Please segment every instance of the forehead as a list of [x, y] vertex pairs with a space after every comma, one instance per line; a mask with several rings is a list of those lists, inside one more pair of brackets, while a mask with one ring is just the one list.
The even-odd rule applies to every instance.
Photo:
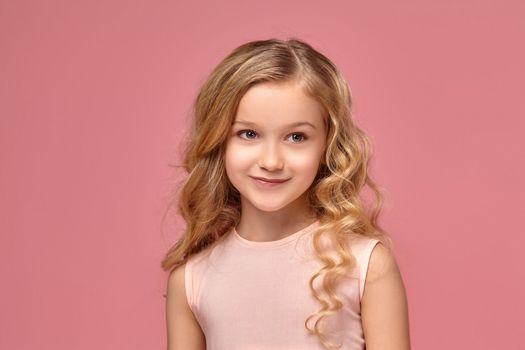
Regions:
[[323, 109], [320, 103], [314, 98], [307, 94], [299, 84], [288, 82], [284, 83], [265, 82], [256, 85], [250, 88], [241, 99], [238, 108], [234, 121], [240, 120], [247, 121], [259, 125], [270, 125], [275, 126], [303, 122], [307, 122], [320, 127], [323, 123]]

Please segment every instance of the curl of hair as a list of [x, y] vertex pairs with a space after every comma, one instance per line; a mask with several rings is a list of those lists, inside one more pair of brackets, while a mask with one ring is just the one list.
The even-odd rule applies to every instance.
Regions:
[[[326, 112], [326, 150], [317, 175], [309, 190], [310, 203], [320, 222], [312, 237], [314, 251], [324, 266], [310, 278], [309, 285], [312, 294], [322, 307], [304, 321], [307, 331], [318, 336], [325, 349], [338, 348], [325, 335], [321, 327], [323, 319], [335, 313], [343, 307], [343, 303], [335, 292], [335, 284], [338, 276], [346, 274], [356, 263], [346, 236], [351, 233], [379, 239], [387, 248], [392, 249], [394, 243], [378, 223], [378, 218], [383, 202], [382, 191], [369, 174], [368, 169], [372, 153], [371, 143], [365, 133], [356, 125], [351, 112], [352, 100], [350, 90], [342, 74], [331, 61], [308, 44], [294, 37], [286, 40], [272, 39], [248, 42], [236, 48], [216, 66], [199, 91], [193, 106], [193, 121], [184, 151], [183, 166], [187, 174], [181, 186], [180, 195], [174, 195], [164, 214], [163, 221], [172, 207], [178, 203], [178, 211], [186, 223], [185, 231], [179, 239], [168, 251], [160, 266], [166, 271], [186, 262], [188, 257], [220, 241], [240, 220], [240, 196], [227, 177], [224, 164], [225, 144], [241, 98], [251, 86], [264, 82], [284, 83], [291, 82], [301, 84], [305, 92], [318, 100]], [[326, 238], [335, 249], [340, 261], [335, 261], [320, 242]], [[369, 207], [361, 196], [366, 187], [373, 192], [373, 204]], [[321, 278], [325, 298], [314, 287], [314, 281]], [[308, 324], [313, 318], [317, 318], [312, 329]]]

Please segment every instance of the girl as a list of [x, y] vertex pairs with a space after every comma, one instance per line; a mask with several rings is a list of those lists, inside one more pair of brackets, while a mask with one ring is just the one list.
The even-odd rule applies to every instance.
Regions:
[[[166, 316], [168, 350], [209, 349], [213, 350], [298, 349], [410, 349], [407, 300], [403, 283], [392, 249], [392, 241], [377, 223], [383, 195], [368, 173], [371, 149], [369, 140], [352, 119], [350, 91], [342, 75], [330, 60], [303, 41], [294, 38], [287, 40], [274, 39], [249, 42], [235, 49], [214, 70], [201, 88], [194, 105], [194, 121], [184, 157], [184, 167], [188, 173], [178, 200], [178, 208], [187, 224], [184, 234], [168, 252], [162, 263], [163, 268], [170, 271], [167, 284]], [[374, 195], [372, 210], [362, 196], [366, 185]]]

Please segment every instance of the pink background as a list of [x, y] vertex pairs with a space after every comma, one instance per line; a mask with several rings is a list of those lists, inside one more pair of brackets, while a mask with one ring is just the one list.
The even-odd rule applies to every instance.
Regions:
[[353, 92], [357, 122], [368, 132], [376, 149], [372, 175], [388, 192], [382, 223], [394, 238], [408, 294], [413, 349], [525, 349], [523, 337], [525, 281], [523, 254], [524, 167], [525, 7], [521, 1], [325, 1], [220, 1], [14, 1], [0, 2], [0, 349], [165, 349], [164, 297], [166, 276], [159, 263], [178, 232], [161, 233], [160, 218], [173, 177], [168, 164], [176, 159], [178, 145], [197, 89], [214, 66], [235, 47], [248, 40], [299, 36], [330, 57], [344, 73]]

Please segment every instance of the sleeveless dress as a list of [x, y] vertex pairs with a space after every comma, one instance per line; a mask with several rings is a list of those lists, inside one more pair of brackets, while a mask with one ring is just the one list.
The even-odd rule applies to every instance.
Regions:
[[[318, 336], [310, 334], [305, 327], [306, 318], [321, 309], [321, 305], [311, 294], [309, 280], [322, 266], [311, 246], [312, 233], [320, 221], [316, 221], [310, 225], [279, 240], [261, 242], [246, 240], [233, 228], [217, 243], [190, 257], [185, 265], [185, 285], [188, 304], [205, 334], [207, 350], [282, 350], [287, 349], [324, 350]], [[379, 240], [355, 234], [349, 236], [351, 251], [357, 262], [351, 274], [337, 279], [336, 292], [345, 306], [335, 314], [325, 317], [321, 322], [322, 329], [330, 329], [329, 340], [335, 344], [342, 344], [341, 350], [365, 350], [365, 344], [361, 321], [360, 303], [363, 294], [370, 255]], [[314, 288], [322, 293], [320, 277], [314, 281]], [[312, 328], [317, 317], [309, 321], [308, 325]]]

